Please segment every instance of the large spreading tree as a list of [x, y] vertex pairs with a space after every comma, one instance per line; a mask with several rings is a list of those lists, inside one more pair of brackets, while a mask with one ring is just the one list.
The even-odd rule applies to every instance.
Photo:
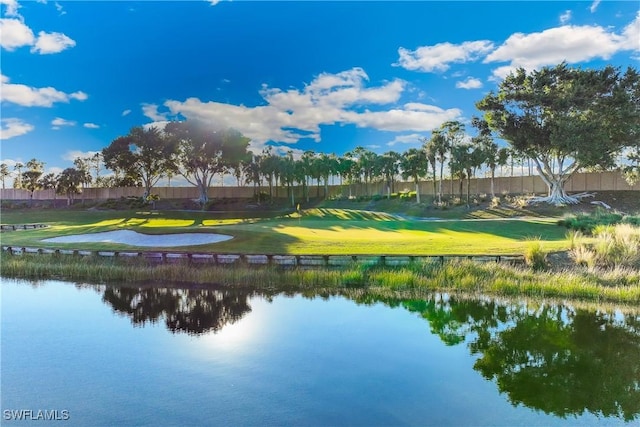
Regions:
[[566, 193], [564, 185], [575, 172], [582, 168], [595, 167], [609, 168], [614, 165], [616, 156], [621, 150], [634, 144], [639, 137], [640, 115], [639, 94], [640, 88], [640, 77], [637, 71], [630, 67], [623, 73], [612, 65], [599, 70], [574, 68], [563, 63], [553, 67], [547, 67], [528, 73], [523, 69], [519, 69], [505, 78], [500, 84], [497, 93], [492, 91], [475, 105], [483, 112], [490, 128], [506, 141], [518, 152], [533, 160], [539, 174], [550, 190], [548, 196], [534, 200], [558, 205], [578, 203], [579, 199]]
[[146, 129], [141, 127], [133, 127], [127, 135], [119, 137], [112, 141], [110, 145], [102, 150], [104, 164], [109, 168], [123, 175], [132, 177], [136, 180], [142, 181], [145, 190], [143, 197], [146, 198], [151, 194], [151, 190], [161, 177], [174, 168], [173, 157], [175, 150], [175, 145], [162, 131], [154, 127]]
[[176, 154], [174, 158], [176, 169], [187, 181], [199, 189], [199, 202], [204, 209], [209, 199], [208, 190], [215, 175], [223, 172], [228, 165], [238, 163], [245, 158], [250, 139], [244, 136], [235, 129], [220, 127], [213, 124], [196, 121], [185, 121], [183, 122], [170, 122], [165, 126], [164, 133], [172, 144], [176, 146]]

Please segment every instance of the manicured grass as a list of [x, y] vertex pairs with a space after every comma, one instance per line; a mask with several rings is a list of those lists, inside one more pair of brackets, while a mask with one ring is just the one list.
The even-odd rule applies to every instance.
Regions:
[[527, 239], [538, 238], [546, 251], [568, 249], [564, 228], [555, 225], [556, 219], [518, 219], [487, 221], [480, 220], [416, 221], [386, 213], [343, 209], [309, 209], [298, 214], [264, 219], [218, 219], [208, 212], [92, 211], [78, 211], [2, 212], [2, 223], [47, 223], [51, 228], [2, 233], [2, 244], [6, 245], [84, 249], [123, 249], [132, 248], [124, 245], [88, 243], [68, 244], [45, 244], [40, 241], [46, 238], [65, 235], [106, 231], [125, 228], [151, 234], [186, 232], [213, 232], [235, 236], [232, 240], [215, 244], [175, 248], [184, 251], [210, 251], [236, 253], [319, 254], [413, 254], [417, 255], [452, 254], [522, 254], [527, 244]]

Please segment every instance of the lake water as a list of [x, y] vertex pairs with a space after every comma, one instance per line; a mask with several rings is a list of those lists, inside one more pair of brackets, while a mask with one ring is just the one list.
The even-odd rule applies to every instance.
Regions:
[[[617, 310], [592, 311], [554, 303], [541, 304], [437, 295], [407, 300], [377, 298], [354, 290], [351, 295], [306, 296], [220, 290], [83, 285], [57, 281], [31, 282], [2, 279], [1, 396], [2, 425], [126, 426], [249, 425], [418, 425], [493, 425], [637, 425], [640, 415], [640, 315]], [[57, 417], [59, 421], [16, 421], [16, 417]]]

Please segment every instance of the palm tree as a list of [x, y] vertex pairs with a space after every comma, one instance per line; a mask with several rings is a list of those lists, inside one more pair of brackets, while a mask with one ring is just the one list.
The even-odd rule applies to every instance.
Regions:
[[391, 192], [394, 192], [394, 178], [399, 172], [401, 157], [397, 152], [390, 151], [380, 156], [376, 157], [374, 166], [375, 174], [381, 176], [385, 182], [387, 189], [387, 198], [390, 199]]
[[2, 183], [2, 189], [5, 189], [5, 179], [10, 176], [10, 172], [7, 164], [5, 163], [1, 163], [0, 166], [0, 179]]
[[432, 140], [423, 139], [423, 149], [425, 153], [426, 159], [428, 163], [428, 166], [431, 166], [432, 172], [432, 176], [433, 194], [435, 199], [437, 192], [437, 179], [436, 175], [437, 155], [437, 150], [435, 145]]
[[419, 179], [427, 173], [427, 158], [425, 150], [412, 148], [403, 153], [401, 161], [401, 166], [403, 179], [407, 179], [409, 177], [413, 178], [416, 191], [416, 202], [419, 203], [421, 202], [420, 198]]
[[447, 121], [441, 125], [439, 129], [447, 142], [448, 149], [452, 154], [450, 158], [451, 191], [452, 196], [453, 194], [454, 168], [452, 164], [453, 161], [453, 151], [456, 146], [462, 143], [464, 136], [464, 124], [458, 121]]
[[15, 178], [13, 187], [16, 189], [21, 189], [22, 187], [22, 169], [23, 169], [25, 165], [21, 162], [17, 162], [14, 166], [14, 171], [16, 171], [16, 178]]
[[347, 152], [339, 161], [339, 170], [341, 185], [342, 187], [344, 179], [346, 179], [348, 183], [349, 187], [349, 198], [353, 198], [352, 189], [352, 183], [359, 181], [359, 176], [360, 178], [357, 162], [354, 157], [353, 153]]
[[440, 130], [434, 130], [431, 135], [430, 144], [432, 144], [433, 148], [435, 152], [436, 158], [440, 165], [439, 181], [438, 196], [438, 203], [442, 203], [443, 185], [443, 173], [446, 156], [450, 149], [448, 141]]

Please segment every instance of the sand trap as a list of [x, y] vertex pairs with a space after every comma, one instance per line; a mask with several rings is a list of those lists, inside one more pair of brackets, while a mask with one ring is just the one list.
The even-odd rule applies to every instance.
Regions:
[[118, 230], [114, 231], [75, 235], [57, 237], [42, 240], [43, 242], [58, 243], [85, 243], [94, 242], [117, 243], [134, 246], [147, 247], [168, 247], [200, 245], [221, 242], [234, 238], [232, 236], [209, 233], [187, 233], [175, 234], [153, 235], [144, 234], [129, 230]]

